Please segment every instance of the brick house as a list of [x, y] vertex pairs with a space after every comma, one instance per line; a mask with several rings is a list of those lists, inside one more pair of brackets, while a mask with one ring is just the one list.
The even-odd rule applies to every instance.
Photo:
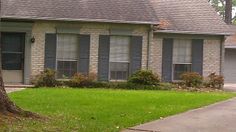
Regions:
[[3, 76], [6, 83], [19, 83], [30, 84], [30, 78], [38, 74], [46, 68], [56, 69], [58, 79], [69, 78], [76, 72], [87, 73], [92, 72], [98, 74], [98, 80], [105, 81], [115, 81], [126, 80], [131, 74], [140, 69], [149, 69], [160, 75], [163, 81], [168, 82], [178, 80], [181, 73], [188, 71], [192, 71], [197, 72], [204, 76], [214, 72], [218, 74], [222, 74], [222, 68], [224, 45], [224, 39], [228, 26], [221, 19], [210, 5], [204, 0], [183, 0], [180, 2], [173, 0], [116, 0], [112, 1], [108, 0], [1, 0], [1, 35]]

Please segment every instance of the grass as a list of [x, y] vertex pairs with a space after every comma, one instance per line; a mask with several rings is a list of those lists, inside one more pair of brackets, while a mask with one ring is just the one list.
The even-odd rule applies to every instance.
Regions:
[[39, 121], [27, 119], [22, 119], [22, 120], [7, 124], [7, 127], [1, 128], [10, 131], [58, 131], [69, 132], [73, 131], [88, 132], [108, 132], [119, 131], [125, 128], [133, 126], [157, 119], [186, 111], [192, 109], [197, 108], [234, 97], [236, 94], [228, 93], [204, 93], [165, 91], [143, 91], [121, 90], [90, 89], [58, 89], [43, 88], [39, 89], [29, 89], [22, 91], [9, 94], [11, 98], [16, 104], [25, 109], [50, 117], [50, 119], [46, 121]]

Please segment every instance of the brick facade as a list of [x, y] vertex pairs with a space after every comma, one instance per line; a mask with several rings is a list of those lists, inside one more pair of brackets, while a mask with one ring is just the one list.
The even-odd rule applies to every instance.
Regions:
[[173, 38], [192, 39], [204, 39], [203, 50], [203, 76], [205, 77], [214, 72], [217, 74], [222, 74], [222, 64], [221, 64], [223, 60], [223, 50], [225, 50], [221, 48], [222, 43], [219, 37], [210, 36], [192, 35], [188, 35], [160, 34], [155, 34], [153, 40], [150, 50], [150, 69], [161, 76], [162, 72], [162, 42], [163, 38]]
[[205, 39], [204, 41], [204, 45], [203, 49], [204, 47], [203, 58], [203, 76], [205, 76], [205, 77], [212, 73], [221, 74], [221, 40], [215, 40], [209, 39]]
[[156, 74], [161, 75], [162, 73], [162, 43], [163, 39], [158, 37], [159, 36], [154, 36], [153, 41], [151, 44], [150, 49], [150, 70], [154, 71]]
[[90, 34], [90, 43], [91, 41], [90, 48], [90, 66], [89, 68], [90, 72], [97, 73], [98, 69], [98, 53], [99, 39], [99, 35], [109, 35], [111, 29], [113, 28], [130, 29], [132, 30], [132, 35], [135, 36], [143, 36], [143, 40], [142, 59], [142, 67], [143, 69], [147, 68], [147, 57], [148, 35], [148, 30], [149, 30], [148, 26], [142, 25], [119, 24], [115, 24], [95, 23], [86, 23], [60, 22], [39, 21], [34, 23], [32, 31], [32, 34], [35, 38], [35, 42], [32, 46], [32, 58], [31, 63], [32, 67], [31, 71], [32, 76], [34, 76], [38, 74], [42, 71], [44, 70], [44, 56], [45, 34], [48, 33], [56, 33], [56, 27], [68, 27], [76, 29], [77, 27], [80, 32], [80, 34]]
[[[196, 38], [196, 35], [188, 36], [190, 35], [168, 35], [166, 36], [162, 34], [153, 34], [149, 37], [148, 33], [149, 31], [149, 27], [144, 25], [115, 24], [95, 23], [69, 23], [55, 22], [41, 21], [39, 22], [35, 22], [33, 26], [32, 33], [36, 40], [34, 44], [32, 44], [31, 55], [32, 53], [31, 65], [32, 69], [31, 70], [33, 76], [38, 74], [44, 70], [44, 51], [45, 37], [45, 33], [56, 33], [56, 27], [68, 27], [76, 29], [77, 28], [80, 32], [80, 34], [90, 34], [91, 39], [90, 50], [90, 64], [89, 71], [94, 73], [98, 73], [98, 53], [99, 39], [99, 35], [110, 35], [110, 29], [115, 28], [128, 29], [132, 29], [132, 35], [137, 36], [143, 36], [142, 64], [142, 68], [145, 69], [147, 68], [148, 50], [148, 40], [150, 41], [149, 58], [148, 66], [149, 64], [149, 69], [153, 71], [161, 76], [162, 70], [162, 41], [164, 37], [183, 38], [189, 39]], [[213, 72], [220, 74], [221, 70], [221, 40], [216, 37], [203, 37], [204, 39], [203, 71], [203, 75], [206, 76]]]

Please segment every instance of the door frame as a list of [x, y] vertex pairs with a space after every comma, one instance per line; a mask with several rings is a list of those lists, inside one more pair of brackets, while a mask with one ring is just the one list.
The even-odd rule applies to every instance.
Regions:
[[[9, 73], [13, 74], [14, 73], [15, 75], [16, 76], [17, 76], [16, 73], [19, 72], [17, 73], [21, 72], [21, 77], [20, 81], [18, 80], [20, 82], [5, 82], [7, 83], [14, 84], [23, 83], [24, 81], [24, 73], [25, 57], [25, 45], [26, 33], [22, 32], [0, 32], [1, 33], [1, 37], [3, 37], [9, 35], [13, 35], [13, 36], [15, 35], [19, 37], [21, 37], [22, 41], [20, 42], [18, 43], [20, 43], [22, 47], [21, 52], [22, 56], [21, 61], [21, 69], [19, 70], [12, 70], [2, 69], [3, 71], [3, 73]], [[3, 57], [3, 50], [2, 53], [1, 57]], [[1, 49], [3, 49], [2, 45], [1, 44]], [[13, 79], [8, 79], [11, 80]], [[13, 75], [11, 75], [13, 76], [15, 76]]]
[[31, 76], [31, 46], [32, 44], [30, 40], [32, 37], [32, 32], [33, 22], [0, 22], [1, 30], [0, 32], [6, 32], [21, 33], [25, 33], [25, 34], [24, 57], [23, 80], [23, 84], [30, 84]]

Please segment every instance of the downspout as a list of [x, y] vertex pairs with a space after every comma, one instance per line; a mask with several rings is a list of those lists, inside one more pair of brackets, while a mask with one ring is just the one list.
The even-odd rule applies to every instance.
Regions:
[[221, 39], [220, 52], [220, 57], [221, 55], [220, 60], [220, 75], [223, 75], [224, 77], [224, 61], [225, 51], [225, 47], [224, 43], [226, 38], [226, 36], [223, 36]]
[[145, 69], [149, 70], [150, 68], [150, 62], [151, 54], [150, 50], [151, 48], [151, 44], [153, 40], [153, 25], [150, 25], [150, 27], [148, 31], [148, 38], [147, 42], [148, 40], [147, 45], [147, 68]]

